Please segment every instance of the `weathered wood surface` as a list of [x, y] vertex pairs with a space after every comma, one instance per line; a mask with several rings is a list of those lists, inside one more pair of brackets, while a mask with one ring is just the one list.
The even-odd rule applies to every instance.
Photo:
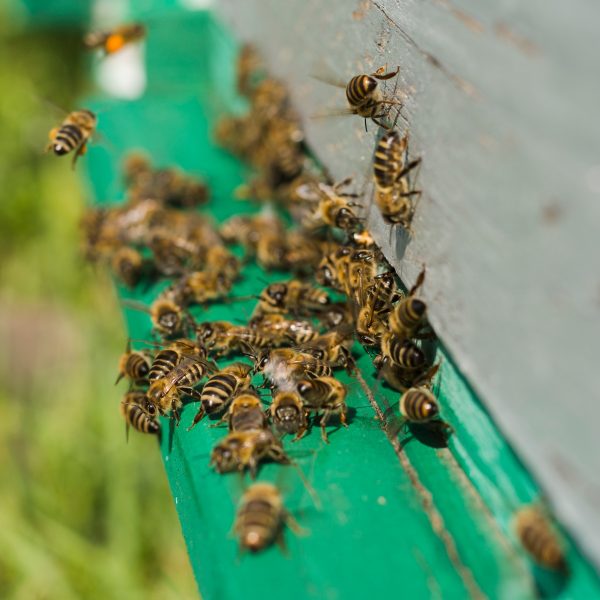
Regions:
[[424, 156], [417, 183], [423, 193], [414, 222], [414, 237], [410, 240], [385, 226], [373, 208], [370, 223], [388, 257], [409, 284], [424, 264], [428, 267], [424, 294], [431, 307], [431, 319], [441, 339], [519, 454], [546, 489], [552, 507], [596, 563], [600, 565], [600, 457], [596, 444], [600, 411], [595, 373], [596, 340], [600, 337], [600, 282], [596, 261], [600, 215], [600, 122], [596, 115], [600, 99], [599, 4], [590, 1], [516, 3], [510, 0], [481, 4], [447, 0], [327, 2], [316, 0], [229, 0], [218, 4], [221, 14], [242, 39], [254, 42], [262, 51], [271, 70], [290, 84], [296, 103], [305, 117], [309, 143], [336, 179], [352, 175], [367, 194], [375, 126], [365, 133], [363, 121], [355, 117], [315, 119], [309, 117], [345, 103], [343, 90], [320, 83], [309, 75], [328, 67], [344, 80], [361, 71], [370, 72], [382, 65], [401, 66], [399, 87], [411, 136], [411, 153]]

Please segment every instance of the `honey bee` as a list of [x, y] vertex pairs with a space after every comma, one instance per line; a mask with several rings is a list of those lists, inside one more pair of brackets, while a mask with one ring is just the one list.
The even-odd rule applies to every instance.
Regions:
[[247, 364], [237, 362], [225, 367], [210, 377], [203, 387], [200, 398], [200, 407], [189, 429], [191, 429], [206, 415], [213, 415], [223, 411], [228, 407], [229, 403], [236, 394], [250, 386], [252, 366]]
[[332, 370], [329, 364], [309, 354], [289, 348], [272, 349], [255, 360], [255, 372], [262, 373], [266, 380], [270, 381], [274, 387], [284, 391], [294, 391], [299, 380], [309, 378], [332, 375]]
[[144, 260], [140, 252], [133, 248], [126, 246], [122, 246], [112, 255], [112, 268], [117, 278], [130, 288], [134, 288], [139, 282], [143, 274], [144, 268]]
[[196, 271], [186, 274], [178, 281], [172, 285], [168, 292], [185, 304], [193, 303], [202, 305], [226, 297], [231, 288], [231, 281], [219, 272], [211, 270], [206, 270], [202, 271]]
[[178, 339], [165, 348], [161, 349], [155, 356], [150, 368], [148, 375], [148, 379], [151, 383], [157, 380], [167, 377], [178, 365], [185, 356], [192, 357], [196, 357], [200, 360], [206, 360], [206, 353], [203, 347], [196, 345], [192, 340], [186, 339]]
[[75, 150], [72, 163], [74, 167], [78, 157], [84, 155], [87, 150], [87, 145], [96, 128], [97, 122], [97, 118], [94, 113], [86, 109], [79, 109], [68, 114], [59, 127], [53, 128], [49, 133], [49, 143], [45, 151], [51, 150], [58, 156], [63, 156]]
[[398, 365], [402, 368], [409, 371], [414, 370], [414, 371], [422, 369], [426, 364], [426, 358], [424, 353], [415, 343], [408, 339], [401, 339], [391, 332], [385, 332], [381, 339], [381, 350], [382, 362], [389, 361]]
[[148, 240], [148, 246], [152, 253], [154, 266], [161, 274], [168, 277], [179, 276], [188, 271], [200, 268], [207, 260], [207, 250], [201, 245], [183, 236], [175, 236], [170, 232], [162, 228], [154, 228]]
[[541, 511], [532, 506], [526, 506], [518, 511], [514, 518], [515, 530], [522, 545], [536, 563], [545, 568], [557, 571], [566, 572], [568, 568], [562, 547], [558, 538], [546, 518], [542, 515]]
[[129, 427], [132, 427], [138, 431], [149, 434], [160, 434], [160, 426], [157, 420], [147, 415], [144, 411], [142, 407], [145, 401], [145, 396], [144, 392], [138, 390], [129, 392], [124, 396], [120, 404], [120, 411], [126, 423], [126, 433], [128, 436]]
[[115, 385], [124, 377], [128, 377], [133, 383], [139, 383], [148, 380], [151, 366], [150, 361], [150, 357], [146, 351], [131, 351], [131, 341], [128, 339], [125, 352], [119, 359], [119, 373]]
[[266, 429], [246, 431], [234, 431], [230, 433], [214, 447], [211, 455], [210, 464], [219, 473], [249, 470], [252, 478], [256, 478], [259, 463], [265, 460], [270, 460], [282, 464], [289, 464], [290, 460], [284, 451], [281, 443], [272, 432]]
[[347, 428], [346, 416], [347, 408], [345, 400], [347, 393], [347, 389], [345, 385], [333, 377], [320, 377], [315, 379], [303, 380], [297, 383], [297, 391], [302, 399], [304, 407], [310, 411], [323, 412], [320, 422], [322, 439], [325, 443], [329, 443], [328, 437], [325, 428], [332, 414], [338, 414], [341, 424]]
[[409, 292], [407, 297], [403, 298], [394, 308], [390, 313], [388, 322], [390, 330], [400, 339], [421, 337], [425, 334], [424, 329], [427, 325], [426, 321], [427, 317], [426, 313], [427, 309], [425, 302], [415, 297], [416, 291], [423, 285], [425, 274], [424, 268], [419, 275], [415, 284]]
[[425, 387], [411, 387], [402, 394], [399, 402], [400, 412], [408, 421], [416, 423], [424, 423], [438, 418], [440, 412], [437, 400], [431, 391]]
[[331, 186], [322, 183], [318, 185], [321, 192], [321, 199], [318, 206], [318, 215], [322, 219], [323, 223], [331, 227], [336, 227], [344, 231], [351, 233], [355, 231], [361, 227], [361, 221], [355, 213], [354, 208], [355, 205], [348, 198], [355, 198], [357, 194], [344, 193], [340, 190], [351, 182], [350, 178]]
[[383, 336], [387, 331], [387, 327], [385, 322], [375, 310], [373, 303], [369, 302], [363, 306], [359, 307], [355, 322], [355, 330], [359, 341], [366, 346], [373, 346], [379, 344]]
[[280, 432], [290, 434], [296, 434], [294, 441], [302, 438], [307, 428], [307, 423], [306, 410], [300, 397], [296, 392], [290, 391], [283, 391], [276, 394], [268, 411], [272, 418], [275, 428]]
[[245, 431], [265, 429], [268, 423], [267, 418], [263, 411], [261, 401], [257, 394], [253, 391], [243, 391], [234, 398], [229, 407], [227, 414], [223, 416], [219, 423], [227, 420], [230, 432], [235, 431]]
[[208, 247], [206, 251], [206, 265], [213, 271], [219, 273], [225, 284], [231, 286], [238, 276], [241, 268], [240, 260], [229, 250], [222, 245], [215, 244]]
[[327, 241], [307, 236], [305, 231], [297, 230], [292, 230], [287, 235], [286, 241], [287, 249], [285, 261], [289, 269], [293, 272], [299, 274], [312, 274], [322, 260], [323, 255], [327, 255], [331, 252], [333, 244]]
[[84, 39], [85, 46], [90, 49], [100, 49], [107, 55], [116, 53], [128, 44], [135, 42], [144, 38], [146, 34], [146, 28], [141, 23], [134, 23], [121, 25], [108, 32], [92, 32], [87, 34]]
[[198, 344], [204, 347], [215, 356], [225, 356], [240, 349], [240, 341], [239, 334], [242, 330], [242, 328], [227, 321], [208, 321], [200, 323], [196, 327], [196, 332]]
[[152, 303], [150, 310], [150, 315], [154, 328], [161, 334], [168, 337], [179, 335], [185, 333], [191, 326], [192, 322], [191, 318], [180, 305], [173, 301], [166, 298], [159, 298]]
[[378, 377], [382, 377], [390, 387], [398, 391], [403, 392], [412, 387], [430, 386], [432, 380], [440, 367], [440, 363], [433, 365], [425, 371], [417, 369], [408, 369], [404, 368], [399, 365], [388, 360], [383, 360], [379, 357], [375, 359], [374, 364], [379, 371]]
[[205, 376], [209, 368], [208, 364], [198, 356], [187, 355], [180, 359], [177, 365], [168, 375], [153, 382], [147, 390], [144, 408], [146, 413], [153, 417], [157, 414], [165, 415], [170, 409], [178, 424], [180, 419], [179, 410], [182, 405], [181, 395], [187, 395], [199, 401], [201, 395], [195, 388]]
[[262, 291], [259, 297], [259, 303], [254, 314], [288, 313], [296, 315], [309, 315], [323, 310], [330, 304], [330, 299], [327, 293], [320, 290], [307, 283], [304, 283], [298, 280], [293, 280], [286, 283], [275, 283], [268, 286]]
[[255, 553], [265, 549], [276, 542], [283, 547], [283, 528], [285, 524], [297, 534], [303, 531], [284, 506], [281, 494], [273, 484], [260, 482], [250, 486], [243, 495], [238, 508], [234, 525], [234, 531], [239, 539], [240, 549]]
[[286, 237], [275, 232], [266, 232], [260, 238], [256, 246], [256, 261], [264, 270], [282, 270], [287, 268], [287, 257], [288, 249]]
[[342, 326], [318, 337], [299, 347], [299, 351], [309, 354], [319, 360], [326, 362], [333, 368], [338, 367], [349, 368], [354, 364], [350, 350], [353, 342], [352, 336], [353, 332], [352, 328], [348, 326], [344, 327]]
[[252, 347], [266, 347], [269, 345], [274, 347], [291, 343], [297, 346], [307, 343], [319, 336], [319, 331], [310, 321], [300, 320], [291, 320], [280, 314], [265, 314], [254, 317], [249, 324], [250, 329], [256, 329], [263, 337], [267, 338], [267, 343], [262, 345], [249, 342]]
[[415, 208], [412, 198], [421, 194], [419, 190], [410, 189], [408, 178], [409, 173], [420, 164], [421, 158], [406, 163], [405, 159], [408, 142], [408, 136], [401, 137], [397, 131], [389, 131], [383, 135], [376, 145], [374, 159], [375, 202], [385, 220], [393, 224], [399, 224], [409, 232], [411, 223]]

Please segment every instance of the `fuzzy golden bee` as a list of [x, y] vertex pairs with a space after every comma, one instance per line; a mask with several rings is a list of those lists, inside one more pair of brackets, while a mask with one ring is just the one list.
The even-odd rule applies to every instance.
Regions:
[[330, 299], [327, 293], [307, 283], [297, 280], [292, 280], [285, 283], [272, 283], [261, 292], [255, 314], [288, 313], [294, 315], [309, 315], [323, 310], [330, 304]]
[[425, 269], [423, 269], [419, 275], [415, 284], [410, 290], [407, 296], [399, 301], [390, 313], [388, 322], [390, 331], [394, 333], [398, 339], [404, 339], [427, 336], [432, 332], [427, 328], [427, 304], [422, 300], [415, 297], [416, 292], [423, 284], [425, 276]]
[[285, 453], [281, 443], [272, 432], [266, 429], [261, 430], [239, 431], [232, 432], [215, 445], [211, 454], [210, 463], [218, 473], [249, 470], [251, 477], [255, 479], [260, 462], [268, 460], [282, 464], [289, 464], [290, 460]]
[[237, 512], [233, 529], [239, 540], [240, 548], [255, 553], [263, 550], [276, 542], [283, 547], [283, 529], [285, 524], [296, 533], [301, 533], [302, 529], [283, 505], [283, 500], [279, 491], [275, 486], [269, 483], [260, 482], [252, 485], [246, 490], [241, 499]]
[[303, 401], [297, 393], [292, 391], [280, 391], [274, 397], [272, 403], [268, 410], [277, 431], [288, 434], [296, 434], [293, 442], [302, 438], [307, 429], [307, 411], [304, 406]]
[[548, 521], [538, 508], [531, 506], [526, 506], [518, 511], [514, 518], [514, 524], [517, 535], [524, 548], [537, 564], [551, 570], [563, 572], [568, 572], [566, 560], [560, 541]]

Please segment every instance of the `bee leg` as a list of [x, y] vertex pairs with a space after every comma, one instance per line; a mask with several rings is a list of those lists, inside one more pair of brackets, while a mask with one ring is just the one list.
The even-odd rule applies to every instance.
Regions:
[[301, 526], [298, 522], [292, 515], [292, 514], [287, 511], [285, 511], [283, 515], [283, 519], [286, 525], [295, 535], [300, 536], [305, 536], [309, 533], [307, 529]]
[[387, 80], [392, 78], [396, 76], [399, 72], [400, 67], [398, 66], [395, 71], [391, 71], [386, 73], [387, 68], [387, 64], [386, 64], [375, 71], [371, 76], [377, 79], [382, 80]]
[[339, 416], [340, 423], [346, 428], [348, 427], [347, 420], [347, 411], [345, 407], [340, 411]]
[[194, 428], [196, 424], [202, 420], [206, 415], [206, 413], [202, 405], [201, 405], [197, 413], [194, 418], [192, 424], [187, 428], [187, 432]]
[[321, 430], [321, 436], [324, 442], [328, 444], [329, 444], [328, 436], [325, 428], [329, 417], [329, 413], [328, 411], [324, 411], [323, 415], [320, 422]]

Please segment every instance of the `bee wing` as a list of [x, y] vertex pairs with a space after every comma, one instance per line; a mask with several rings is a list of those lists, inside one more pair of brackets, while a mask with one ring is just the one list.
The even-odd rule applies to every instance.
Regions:
[[320, 62], [312, 68], [310, 75], [313, 79], [332, 86], [345, 89], [347, 85], [347, 81], [344, 81], [335, 70], [324, 62]]
[[318, 113], [310, 115], [309, 119], [319, 119], [337, 117], [347, 116], [355, 114], [354, 110], [348, 107], [344, 108], [335, 108]]

